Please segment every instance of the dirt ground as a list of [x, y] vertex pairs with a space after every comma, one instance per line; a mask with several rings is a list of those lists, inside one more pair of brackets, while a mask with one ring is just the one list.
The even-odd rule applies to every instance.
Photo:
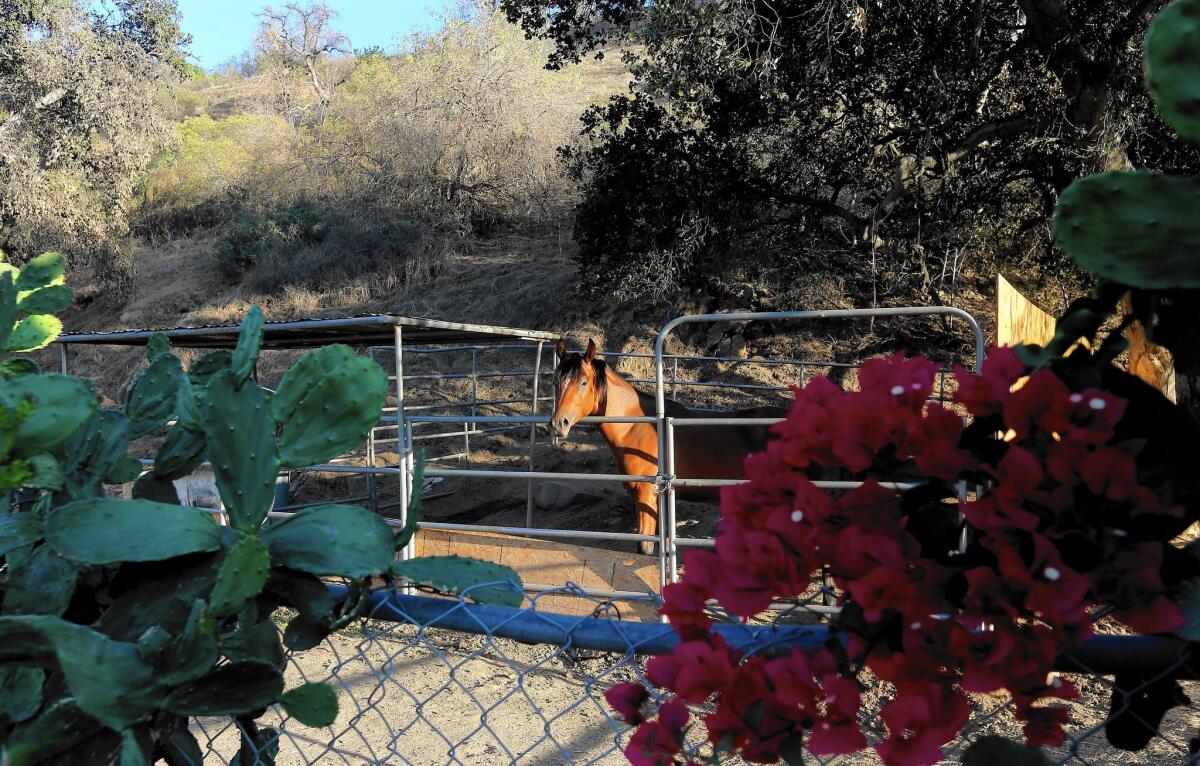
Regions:
[[[490, 639], [454, 632], [375, 622], [345, 630], [318, 648], [294, 657], [287, 673], [287, 686], [326, 679], [339, 688], [340, 714], [331, 729], [310, 729], [290, 720], [283, 722], [279, 766], [307, 764], [501, 764], [622, 764], [629, 731], [610, 717], [601, 695], [610, 685], [643, 677], [643, 659], [620, 654], [579, 651], [544, 645], [526, 645], [500, 638]], [[1139, 753], [1118, 752], [1106, 744], [1101, 727], [1107, 710], [1107, 681], [1073, 676], [1085, 696], [1071, 707], [1070, 733], [1075, 745], [1046, 752], [1056, 763], [1149, 766], [1187, 763], [1187, 742], [1200, 723], [1200, 713], [1195, 706], [1174, 709], [1163, 722], [1162, 735]], [[972, 697], [975, 714], [964, 738], [947, 747], [945, 763], [958, 763], [968, 742], [987, 733], [1019, 738], [1020, 731], [1000, 695]], [[224, 719], [201, 719], [192, 727], [206, 752], [206, 763], [231, 763], [238, 747], [238, 734]], [[866, 687], [863, 726], [872, 742], [886, 733], [876, 713], [888, 698], [887, 686], [876, 683]], [[875, 766], [880, 763], [872, 750], [814, 762], [852, 766]], [[689, 732], [689, 743], [700, 748], [705, 734], [700, 726]], [[261, 719], [263, 725], [279, 726], [280, 717], [274, 709]], [[1200, 693], [1200, 684], [1188, 682], [1184, 690], [1194, 697]], [[741, 759], [725, 758], [722, 763], [742, 763]], [[702, 715], [706, 709], [697, 706], [692, 713]]]

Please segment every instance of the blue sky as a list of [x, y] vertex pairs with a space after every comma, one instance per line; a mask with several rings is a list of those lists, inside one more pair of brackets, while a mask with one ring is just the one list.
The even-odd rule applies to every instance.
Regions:
[[[335, 26], [347, 35], [353, 48], [376, 46], [391, 48], [403, 37], [415, 30], [430, 31], [437, 28], [442, 14], [454, 4], [452, 0], [326, 0], [327, 4], [339, 13]], [[271, 2], [245, 2], [241, 0], [179, 0], [178, 5], [183, 18], [183, 30], [194, 38], [191, 48], [195, 63], [206, 69], [212, 69], [248, 48], [258, 27], [257, 12]], [[286, 0], [275, 0], [274, 5], [282, 6]]]

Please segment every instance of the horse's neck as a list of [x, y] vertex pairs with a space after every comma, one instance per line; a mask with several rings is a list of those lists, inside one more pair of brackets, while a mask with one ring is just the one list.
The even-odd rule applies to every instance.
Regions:
[[[643, 396], [627, 382], [611, 370], [607, 370], [607, 400], [605, 410], [594, 414], [615, 417], [642, 417], [655, 414], [652, 402], [644, 402]], [[627, 458], [625, 451], [634, 444], [656, 438], [656, 430], [653, 424], [643, 423], [601, 423], [599, 429], [620, 463]]]

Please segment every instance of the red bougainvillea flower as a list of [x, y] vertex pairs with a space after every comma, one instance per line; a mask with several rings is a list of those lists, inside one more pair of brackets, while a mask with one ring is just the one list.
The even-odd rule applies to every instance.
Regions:
[[671, 688], [683, 700], [693, 703], [703, 702], [713, 693], [727, 686], [731, 681], [735, 672], [734, 657], [720, 637], [711, 637], [707, 640], [694, 640], [681, 643], [671, 654], [653, 658], [646, 663], [647, 678], [657, 686]]
[[642, 684], [632, 683], [625, 683], [612, 686], [604, 695], [610, 706], [629, 724], [634, 725], [642, 723], [645, 719], [642, 710], [642, 706], [650, 697], [649, 691]]
[[661, 705], [658, 711], [657, 720], [642, 723], [631, 739], [624, 752], [632, 766], [671, 766], [676, 763], [675, 756], [680, 752], [683, 742], [683, 730], [690, 716], [686, 706], [681, 702], [672, 700]]
[[1011, 394], [1004, 403], [1002, 409], [1006, 425], [1015, 432], [1018, 439], [1029, 438], [1035, 426], [1049, 433], [1059, 433], [1065, 431], [1069, 424], [1069, 414], [1073, 406], [1070, 400], [1070, 390], [1050, 369], [1040, 369], [1029, 376], [1024, 385]]
[[970, 414], [978, 416], [990, 415], [1000, 411], [1003, 403], [1009, 397], [1012, 386], [1026, 374], [1026, 368], [1011, 348], [1001, 347], [992, 349], [989, 353], [981, 375], [965, 370], [960, 364], [955, 366], [956, 393], [953, 400], [965, 406]]
[[[896, 690], [881, 714], [889, 735], [875, 747], [886, 766], [931, 766], [970, 717], [966, 694], [1008, 691], [1029, 745], [1057, 745], [1064, 741], [1067, 710], [1048, 702], [1076, 697], [1074, 686], [1050, 677], [1057, 653], [1091, 634], [1090, 606], [1111, 605], [1115, 616], [1139, 632], [1171, 631], [1184, 621], [1161, 578], [1164, 544], [1133, 533], [1142, 514], [1181, 514], [1164, 489], [1142, 485], [1137, 460], [1142, 444], [1117, 440], [1127, 403], [1097, 388], [1074, 392], [1050, 369], [1036, 370], [1014, 391], [1027, 370], [1011, 349], [995, 349], [978, 377], [957, 367], [955, 401], [973, 415], [992, 419], [969, 433], [956, 413], [928, 400], [938, 370], [931, 361], [893, 356], [873, 360], [859, 370], [860, 391], [844, 392], [822, 377], [796, 392], [787, 420], [771, 427], [777, 438], [745, 462], [747, 482], [722, 489], [722, 511], [715, 548], [687, 553], [682, 580], [663, 589], [663, 610], [682, 640], [672, 653], [646, 663], [649, 680], [676, 695], [651, 722], [643, 720], [646, 691], [635, 685], [611, 689], [608, 700], [627, 721], [641, 724], [626, 752], [634, 764], [677, 764], [688, 702], [715, 705], [704, 720], [711, 743], [731, 748], [751, 763], [774, 763], [784, 742], [806, 739], [809, 751], [823, 755], [854, 752], [867, 746], [858, 722], [861, 700], [858, 672], [865, 667]], [[845, 610], [830, 626], [840, 648], [771, 658], [738, 656], [713, 630], [705, 605], [715, 599], [727, 613], [747, 619], [780, 598], [809, 597], [820, 572], [831, 575]], [[830, 497], [805, 475], [814, 465], [848, 470], [864, 481], [857, 489]], [[904, 495], [878, 483], [915, 472], [931, 480]], [[964, 503], [953, 486], [959, 480], [986, 488]], [[963, 536], [955, 506], [969, 528]], [[994, 429], [1008, 438], [980, 436]]]

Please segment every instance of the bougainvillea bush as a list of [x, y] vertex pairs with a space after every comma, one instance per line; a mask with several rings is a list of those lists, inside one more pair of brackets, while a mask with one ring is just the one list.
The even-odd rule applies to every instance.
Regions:
[[[800, 763], [803, 748], [817, 755], [850, 753], [868, 746], [859, 724], [862, 688], [871, 676], [890, 683], [894, 693], [879, 713], [888, 733], [874, 748], [887, 766], [921, 766], [936, 763], [970, 718], [969, 694], [1007, 692], [1029, 747], [1061, 745], [1075, 687], [1051, 674], [1056, 657], [1088, 638], [1103, 614], [1142, 634], [1169, 633], [1200, 642], [1200, 559], [1172, 541], [1200, 517], [1200, 415], [1200, 332], [1194, 310], [1200, 295], [1200, 181], [1138, 170], [1107, 172], [1077, 180], [1061, 194], [1053, 223], [1057, 241], [1079, 266], [1098, 277], [1092, 291], [1070, 304], [1048, 345], [993, 349], [979, 375], [958, 369], [955, 405], [972, 417], [968, 426], [959, 413], [927, 401], [937, 369], [928, 359], [892, 357], [863, 365], [859, 391], [845, 392], [822, 378], [795, 392], [797, 400], [766, 451], [746, 460], [748, 483], [724, 489], [715, 550], [689, 553], [681, 581], [664, 589], [664, 611], [682, 639], [673, 653], [647, 662], [648, 680], [672, 694], [648, 721], [649, 689], [628, 683], [610, 690], [607, 700], [636, 730], [625, 752], [636, 766], [679, 763], [690, 703], [712, 702], [715, 710], [703, 720], [716, 752], [738, 751], [747, 761]], [[714, 601], [730, 615], [747, 619], [776, 599], [801, 597], [824, 568], [830, 573], [842, 607], [822, 650], [771, 656], [738, 656], [713, 631], [705, 606]], [[1200, 140], [1200, 0], [1177, 0], [1156, 17], [1146, 41], [1146, 79], [1163, 119], [1186, 140]], [[1171, 669], [1132, 669], [1117, 672], [1105, 734], [1113, 747], [1138, 751], [1151, 740], [1168, 708], [1188, 701]], [[1178, 403], [1112, 364], [1128, 346], [1122, 331], [1134, 324], [1172, 355]], [[865, 480], [859, 489], [833, 497], [807, 478], [813, 469], [842, 469]], [[1042, 756], [1003, 742], [979, 763], [1037, 763]], [[1115, 308], [1121, 319], [1101, 339]], [[959, 481], [977, 490], [960, 498]]]
[[[843, 391], [822, 377], [796, 392], [795, 404], [765, 451], [747, 458], [748, 483], [725, 488], [715, 550], [689, 552], [681, 582], [665, 588], [663, 610], [683, 640], [673, 653], [647, 662], [647, 678], [675, 696], [648, 722], [642, 715], [649, 691], [635, 684], [612, 689], [608, 700], [630, 723], [641, 724], [625, 753], [635, 765], [674, 763], [689, 716], [684, 703], [716, 702], [704, 723], [711, 741], [754, 762], [773, 762], [801, 742], [814, 755], [853, 753], [868, 746], [858, 721], [865, 670], [894, 685], [894, 695], [880, 713], [889, 735], [874, 747], [886, 765], [917, 766], [935, 763], [969, 719], [968, 693], [1009, 692], [1029, 746], [1062, 744], [1068, 715], [1062, 702], [1078, 696], [1071, 684], [1050, 674], [1058, 652], [1092, 635], [1091, 607], [1101, 605], [1130, 629], [1146, 634], [1174, 630], [1186, 622], [1162, 576], [1171, 538], [1183, 522], [1183, 509], [1140, 480], [1136, 457], [1146, 442], [1123, 429], [1128, 401], [1097, 387], [1074, 389], [1049, 367], [1030, 372], [1011, 348], [993, 349], [980, 376], [958, 369], [955, 402], [973, 416], [970, 426], [952, 409], [928, 401], [938, 369], [929, 359], [898, 356], [869, 361], [861, 368], [859, 391]], [[827, 647], [811, 655], [798, 650], [780, 657], [738, 657], [713, 630], [705, 603], [713, 599], [730, 615], [746, 618], [764, 611], [773, 599], [802, 597], [824, 567], [843, 596]], [[866, 479], [861, 487], [835, 497], [816, 487], [807, 475], [813, 467], [845, 469]], [[960, 479], [988, 490], [953, 504]], [[924, 477], [911, 489], [886, 488], [889, 479], [914, 476]]]

